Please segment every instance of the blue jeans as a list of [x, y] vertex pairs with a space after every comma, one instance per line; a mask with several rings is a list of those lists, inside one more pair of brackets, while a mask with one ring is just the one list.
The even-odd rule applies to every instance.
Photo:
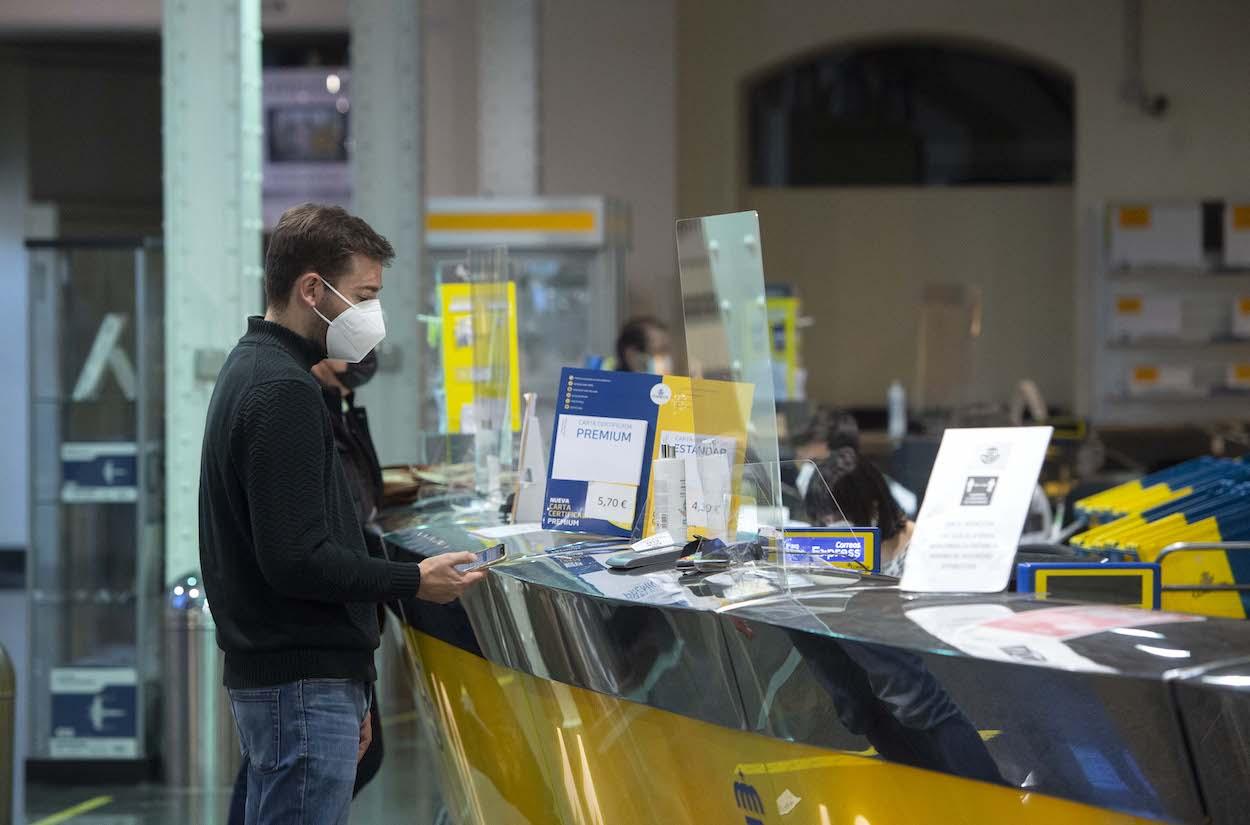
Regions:
[[247, 768], [246, 825], [343, 825], [347, 823], [356, 775], [360, 728], [369, 706], [370, 688], [366, 683], [340, 679], [313, 679], [265, 688], [228, 690]]

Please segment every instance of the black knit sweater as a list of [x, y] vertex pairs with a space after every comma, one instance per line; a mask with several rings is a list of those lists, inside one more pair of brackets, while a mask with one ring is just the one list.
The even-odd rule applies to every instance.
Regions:
[[215, 385], [206, 421], [199, 493], [199, 526], [201, 570], [220, 646], [225, 652], [225, 685], [238, 688], [268, 686], [309, 678], [374, 679], [373, 653], [379, 642], [377, 602], [414, 597], [421, 577], [416, 564], [394, 563], [370, 556], [337, 450], [321, 389], [309, 370], [324, 355], [314, 343], [278, 324], [252, 317], [247, 332], [228, 357]]

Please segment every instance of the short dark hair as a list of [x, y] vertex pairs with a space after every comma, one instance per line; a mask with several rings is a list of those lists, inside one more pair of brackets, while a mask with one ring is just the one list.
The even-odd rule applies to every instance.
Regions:
[[908, 519], [896, 501], [883, 474], [855, 450], [844, 446], [818, 465], [819, 475], [824, 484], [810, 483], [805, 501], [808, 517], [818, 523], [832, 521], [844, 518], [856, 527], [871, 526], [875, 518], [882, 542], [894, 538], [903, 528]]
[[640, 316], [629, 319], [622, 328], [616, 343], [616, 355], [619, 369], [628, 369], [625, 356], [628, 349], [635, 349], [643, 353], [647, 353], [647, 329], [665, 330], [667, 328], [657, 319], [650, 316]]
[[332, 284], [348, 273], [352, 254], [360, 254], [387, 267], [395, 255], [392, 245], [362, 219], [337, 206], [312, 203], [305, 203], [285, 210], [270, 238], [265, 261], [265, 285], [266, 301], [269, 306], [281, 306], [288, 300], [296, 280], [306, 272], [316, 272]]

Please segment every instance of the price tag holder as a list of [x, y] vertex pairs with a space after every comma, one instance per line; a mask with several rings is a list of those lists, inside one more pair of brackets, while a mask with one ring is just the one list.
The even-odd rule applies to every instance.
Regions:
[[587, 518], [600, 519], [617, 524], [631, 524], [635, 511], [637, 486], [607, 482], [590, 482], [587, 486], [586, 506], [584, 511]]

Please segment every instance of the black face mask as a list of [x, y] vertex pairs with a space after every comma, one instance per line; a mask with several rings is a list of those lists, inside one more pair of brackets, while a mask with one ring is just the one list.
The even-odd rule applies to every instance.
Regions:
[[350, 390], [354, 390], [363, 385], [373, 378], [378, 368], [378, 364], [376, 352], [370, 352], [360, 363], [348, 363], [345, 371], [338, 375], [338, 380]]

